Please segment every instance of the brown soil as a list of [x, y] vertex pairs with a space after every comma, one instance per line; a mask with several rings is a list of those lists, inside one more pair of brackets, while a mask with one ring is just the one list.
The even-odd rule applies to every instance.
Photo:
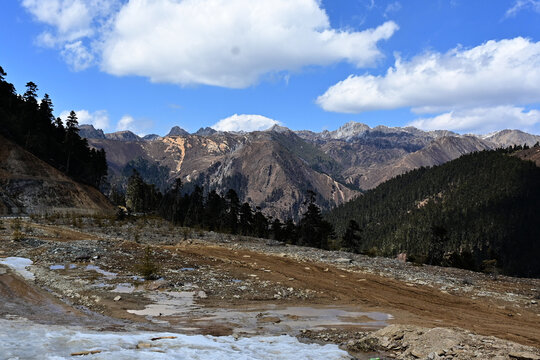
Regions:
[[[254, 272], [263, 280], [275, 282], [290, 282], [293, 286], [311, 289], [321, 293], [316, 299], [318, 304], [347, 305], [360, 305], [368, 311], [388, 312], [394, 316], [393, 322], [401, 324], [410, 324], [429, 327], [443, 326], [464, 328], [483, 335], [490, 335], [528, 345], [540, 347], [540, 317], [535, 312], [495, 303], [447, 294], [427, 286], [419, 286], [360, 272], [348, 272], [325, 264], [309, 263], [299, 263], [295, 260], [261, 253], [234, 250], [216, 246], [199, 245], [181, 246], [182, 252], [199, 257], [203, 262], [213, 258], [219, 261], [216, 265], [232, 273], [245, 274], [247, 270]], [[508, 286], [507, 292], [516, 290], [509, 284], [500, 287]], [[258, 271], [259, 267], [271, 270], [271, 272]], [[211, 305], [221, 305], [218, 301]]]

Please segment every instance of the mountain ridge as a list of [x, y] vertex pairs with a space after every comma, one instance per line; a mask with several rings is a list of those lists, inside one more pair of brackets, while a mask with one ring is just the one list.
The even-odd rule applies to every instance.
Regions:
[[[360, 195], [362, 190], [368, 190], [389, 179], [418, 167], [439, 165], [471, 152], [498, 148], [498, 144], [480, 136], [462, 135], [447, 130], [423, 131], [413, 127], [397, 128], [378, 126], [373, 128], [361, 123], [349, 122], [336, 130], [317, 133], [305, 130], [295, 131], [276, 124], [267, 130], [248, 132], [226, 132], [203, 127], [191, 135], [179, 127], [173, 127], [169, 133], [176, 134], [146, 140], [137, 136], [103, 134], [105, 138], [87, 138], [92, 147], [106, 149], [114, 184], [122, 187], [126, 180], [119, 175], [128, 162], [139, 158], [169, 169], [167, 182], [171, 183], [177, 177], [187, 184], [204, 186], [207, 191], [214, 189], [224, 192], [229, 187], [237, 191], [243, 201], [247, 201], [253, 206], [259, 206], [269, 215], [282, 218], [297, 217], [302, 210], [306, 190], [314, 190], [318, 195], [318, 202], [325, 210]], [[522, 133], [514, 136], [512, 131], [502, 133], [507, 142], [523, 138]]]

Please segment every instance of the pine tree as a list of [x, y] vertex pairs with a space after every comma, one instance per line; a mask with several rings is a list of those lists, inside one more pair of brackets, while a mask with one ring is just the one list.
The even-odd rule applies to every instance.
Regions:
[[359, 234], [361, 230], [357, 222], [351, 219], [345, 232], [343, 236], [341, 246], [344, 250], [357, 253], [359, 251], [361, 238]]
[[226, 204], [226, 209], [224, 225], [224, 229], [232, 234], [238, 234], [238, 220], [240, 209], [240, 201], [237, 193], [233, 189], [229, 189], [225, 196]]
[[246, 202], [241, 205], [240, 211], [239, 218], [240, 216], [239, 223], [240, 231], [242, 235], [252, 235], [254, 231], [253, 230], [253, 221], [254, 223], [252, 209], [248, 202]]

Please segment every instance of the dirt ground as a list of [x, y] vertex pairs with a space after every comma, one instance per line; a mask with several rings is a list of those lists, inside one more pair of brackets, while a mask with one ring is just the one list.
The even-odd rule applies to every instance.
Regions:
[[[21, 238], [13, 239], [13, 220], [3, 218], [0, 228], [0, 257], [17, 256], [29, 258], [34, 262], [35, 284], [23, 284], [8, 274], [0, 275], [0, 299], [19, 297], [24, 293], [46, 301], [33, 301], [56, 309], [67, 304], [73, 307], [73, 317], [84, 308], [94, 314], [111, 318], [110, 326], [118, 326], [124, 322], [139, 323], [143, 326], [162, 327], [156, 322], [150, 324], [149, 317], [130, 313], [126, 309], [141, 310], [153, 301], [148, 292], [195, 290], [197, 308], [239, 310], [257, 307], [337, 307], [389, 314], [393, 317], [384, 324], [411, 325], [426, 328], [460, 328], [483, 336], [491, 336], [540, 349], [540, 280], [510, 278], [428, 266], [420, 267], [390, 259], [369, 258], [358, 255], [287, 246], [272, 242], [176, 228], [157, 220], [118, 223], [108, 219], [26, 218], [21, 222]], [[129, 280], [145, 292], [116, 293], [110, 288], [136, 277], [138, 267], [143, 261], [147, 250], [151, 256], [151, 261], [158, 266], [159, 281]], [[231, 328], [215, 324], [196, 331], [218, 335], [231, 334]], [[96, 266], [106, 275], [87, 272], [89, 265]], [[72, 264], [70, 268], [51, 270], [55, 264]], [[259, 322], [279, 322], [263, 315]], [[174, 320], [174, 316], [163, 316], [163, 320]], [[343, 332], [351, 331], [351, 327], [343, 326]], [[95, 287], [98, 282], [105, 285], [101, 288]], [[5, 307], [0, 312], [10, 312]]]

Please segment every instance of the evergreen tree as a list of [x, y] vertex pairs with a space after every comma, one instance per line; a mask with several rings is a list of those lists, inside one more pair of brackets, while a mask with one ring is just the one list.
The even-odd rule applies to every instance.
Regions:
[[205, 215], [203, 224], [205, 228], [211, 231], [222, 230], [222, 219], [226, 212], [226, 204], [224, 199], [213, 189], [207, 196], [205, 208]]
[[[77, 123], [70, 122], [69, 134], [60, 119], [55, 119], [53, 115], [53, 103], [47, 93], [38, 104], [37, 97], [38, 86], [33, 82], [27, 82], [25, 94], [18, 96], [13, 85], [5, 81], [6, 72], [0, 67], [0, 133], [23, 147], [39, 158], [67, 174], [74, 179], [99, 188], [103, 184], [103, 180], [107, 173], [107, 166], [104, 152], [89, 148], [88, 143], [78, 135]], [[72, 117], [77, 117], [73, 112]]]
[[262, 214], [261, 210], [258, 206], [253, 217], [253, 235], [260, 238], [268, 238], [268, 219]]
[[283, 226], [281, 222], [278, 218], [277, 218], [272, 221], [270, 231], [274, 240], [281, 241], [285, 240], [284, 239], [283, 229], [282, 228]]
[[334, 233], [333, 226], [325, 220], [323, 220], [320, 209], [315, 203], [315, 193], [312, 191], [308, 191], [308, 207], [306, 212], [303, 216], [299, 223], [299, 245], [315, 247], [323, 249], [328, 249], [328, 245], [329, 239], [333, 238], [335, 234]]
[[125, 198], [126, 200], [126, 207], [131, 210], [135, 212], [144, 212], [144, 203], [145, 199], [144, 188], [144, 183], [138, 172], [134, 170], [128, 181]]
[[341, 246], [344, 250], [357, 253], [359, 248], [360, 248], [359, 244], [361, 239], [360, 234], [361, 229], [356, 221], [351, 219], [345, 232], [343, 236]]
[[297, 228], [292, 219], [288, 218], [285, 223], [283, 228], [282, 231], [283, 240], [290, 244], [295, 245], [298, 243], [298, 233]]
[[225, 198], [226, 204], [226, 212], [224, 218], [224, 229], [232, 234], [238, 234], [238, 220], [240, 209], [240, 201], [238, 195], [235, 190], [229, 189], [226, 194]]
[[204, 208], [204, 195], [203, 188], [199, 186], [195, 186], [195, 188], [189, 198], [189, 207], [188, 207], [184, 223], [186, 226], [193, 227], [199, 227], [203, 224]]
[[244, 202], [241, 207], [239, 217], [240, 217], [239, 222], [240, 233], [243, 235], [252, 235], [254, 232], [254, 222], [252, 209], [248, 202]]

